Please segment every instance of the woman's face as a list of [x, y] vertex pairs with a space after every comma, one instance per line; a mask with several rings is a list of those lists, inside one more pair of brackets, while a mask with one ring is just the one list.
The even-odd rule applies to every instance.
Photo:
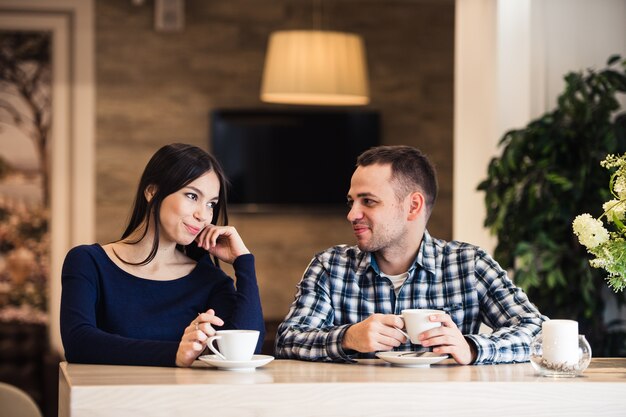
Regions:
[[213, 210], [218, 201], [220, 186], [219, 180], [214, 171], [209, 171], [177, 191], [165, 197], [161, 205], [160, 213], [161, 241], [174, 242], [181, 245], [187, 245], [194, 241], [199, 232], [211, 222], [213, 215]]

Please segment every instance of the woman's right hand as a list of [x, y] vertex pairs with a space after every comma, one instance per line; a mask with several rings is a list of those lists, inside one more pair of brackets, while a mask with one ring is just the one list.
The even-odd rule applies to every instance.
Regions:
[[221, 261], [232, 264], [238, 256], [250, 253], [236, 229], [231, 226], [218, 226], [210, 224], [200, 232], [196, 239], [198, 246], [208, 251], [211, 255], [215, 256]]
[[222, 319], [216, 316], [213, 309], [209, 309], [204, 313], [199, 314], [198, 317], [187, 326], [181, 339], [176, 356], [176, 366], [183, 367], [189, 367], [196, 359], [205, 348], [208, 338], [214, 335], [216, 331], [212, 326], [222, 326], [224, 323]]

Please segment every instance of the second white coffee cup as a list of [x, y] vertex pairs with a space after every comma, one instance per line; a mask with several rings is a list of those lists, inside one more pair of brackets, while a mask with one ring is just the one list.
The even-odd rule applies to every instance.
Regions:
[[[210, 337], [207, 341], [207, 345], [214, 354], [223, 360], [232, 361], [248, 361], [252, 359], [257, 343], [259, 335], [259, 331], [255, 330], [218, 330], [215, 336]], [[217, 350], [214, 345], [213, 341], [217, 341]]]
[[441, 326], [441, 322], [431, 322], [428, 317], [434, 314], [445, 314], [445, 312], [441, 310], [429, 309], [407, 309], [401, 311], [401, 316], [404, 322], [407, 335], [413, 344], [422, 345], [418, 338], [421, 333], [430, 329]]

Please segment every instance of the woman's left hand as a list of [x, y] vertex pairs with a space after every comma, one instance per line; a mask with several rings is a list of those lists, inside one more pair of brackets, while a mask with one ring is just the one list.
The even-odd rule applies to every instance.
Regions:
[[224, 324], [222, 319], [216, 316], [213, 309], [210, 309], [205, 312], [198, 315], [198, 317], [187, 326], [181, 339], [176, 356], [176, 365], [180, 367], [189, 367], [205, 348], [208, 338], [214, 335], [215, 331], [212, 325], [221, 326]]
[[210, 224], [200, 232], [196, 239], [198, 246], [207, 250], [211, 255], [215, 256], [221, 261], [232, 264], [238, 256], [250, 253], [235, 228], [231, 226], [218, 226]]

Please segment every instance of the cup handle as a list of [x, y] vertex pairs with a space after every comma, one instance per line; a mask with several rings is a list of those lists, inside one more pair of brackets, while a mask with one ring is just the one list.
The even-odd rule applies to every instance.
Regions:
[[219, 336], [214, 336], [210, 337], [207, 341], [207, 347], [217, 356], [221, 359], [223, 360], [227, 360], [225, 356], [222, 354], [214, 347], [213, 342], [215, 340], [220, 339], [223, 337], [218, 335]]
[[407, 339], [408, 340], [410, 340], [410, 338], [408, 334], [406, 332], [399, 328], [394, 326], [394, 328], [404, 335]]

